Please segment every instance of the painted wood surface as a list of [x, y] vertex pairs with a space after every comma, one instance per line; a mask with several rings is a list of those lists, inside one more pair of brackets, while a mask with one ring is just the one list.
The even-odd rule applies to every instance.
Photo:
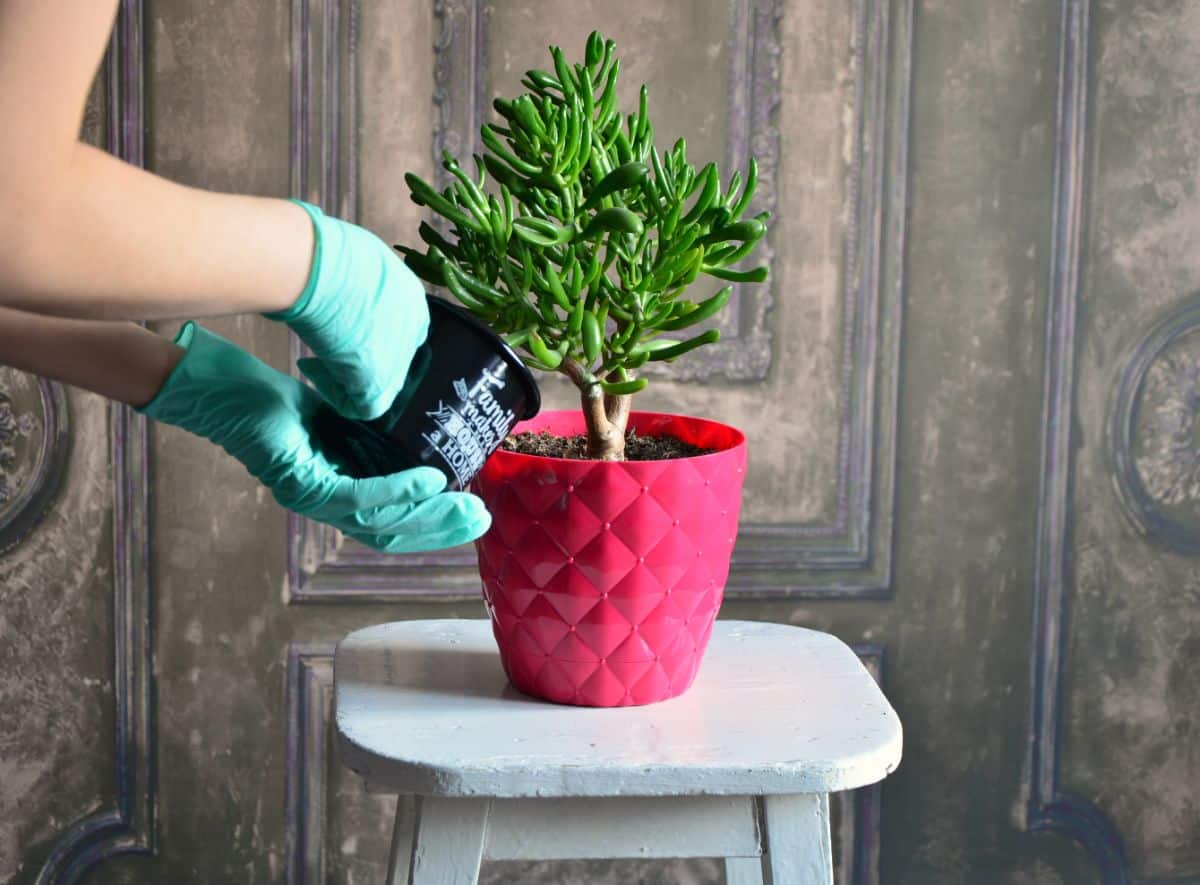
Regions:
[[747, 858], [737, 857], [725, 859], [725, 867], [726, 885], [764, 885], [765, 881], [761, 858]]
[[387, 880], [388, 885], [407, 885], [410, 873], [415, 834], [416, 810], [417, 797], [409, 796], [399, 796], [397, 802], [394, 817], [393, 833], [389, 854]]
[[902, 737], [900, 720], [852, 651], [833, 636], [797, 627], [747, 622], [717, 622], [697, 683], [679, 699], [642, 707], [598, 709], [555, 705], [525, 697], [508, 686], [487, 620], [393, 622], [355, 631], [340, 643], [335, 654], [336, 720], [344, 762], [367, 779], [400, 792], [448, 796], [590, 796], [707, 794], [720, 795], [819, 792], [847, 789], [882, 780], [900, 761]]
[[726, 885], [832, 885], [833, 875], [828, 798], [826, 793], [756, 797], [712, 797], [704, 796], [516, 799], [415, 797], [415, 810], [405, 797], [397, 807], [388, 885], [475, 885], [482, 860], [519, 860], [718, 857], [726, 859]]
[[832, 885], [833, 875], [830, 845], [828, 800], [826, 796], [821, 794], [764, 797], [764, 818], [766, 833], [765, 871], [769, 871], [768, 883], [776, 885]]
[[726, 885], [780, 885], [784, 883], [799, 885], [828, 885], [834, 881], [830, 857], [828, 798], [824, 796], [811, 794], [798, 796], [774, 796], [764, 798], [765, 850], [761, 858], [731, 858], [726, 861]]
[[758, 821], [758, 800], [754, 797], [671, 796], [657, 797], [496, 799], [492, 800], [484, 856], [489, 860], [544, 860], [582, 858], [758, 857], [763, 853]]
[[394, 880], [388, 885], [475, 885], [479, 873], [490, 805], [487, 799], [469, 798], [417, 797], [412, 859], [407, 883]]
[[792, 796], [746, 797], [713, 797], [695, 796], [636, 798], [509, 799], [416, 797], [415, 813], [406, 801], [398, 806], [388, 885], [475, 885], [482, 860], [511, 860], [712, 857], [727, 858], [727, 885], [831, 885], [833, 872], [827, 795], [821, 793]]

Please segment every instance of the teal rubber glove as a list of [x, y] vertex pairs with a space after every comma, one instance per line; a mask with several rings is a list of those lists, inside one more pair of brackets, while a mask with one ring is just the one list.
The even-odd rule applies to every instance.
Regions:
[[298, 368], [336, 410], [348, 418], [373, 419], [387, 410], [404, 383], [414, 353], [427, 336], [429, 321], [425, 289], [420, 280], [382, 240], [362, 227], [324, 215], [316, 206], [293, 200], [308, 213], [313, 221], [315, 244], [309, 282], [294, 305], [284, 312], [264, 314], [270, 319], [286, 322], [311, 349], [314, 356], [298, 360]]
[[463, 492], [443, 492], [447, 477], [436, 468], [423, 466], [385, 476], [356, 479], [343, 474], [318, 450], [310, 433], [311, 418], [322, 402], [318, 393], [300, 381], [278, 371], [218, 335], [193, 323], [186, 323], [175, 340], [186, 352], [153, 400], [138, 411], [154, 419], [180, 427], [220, 445], [271, 491], [279, 504], [295, 512], [333, 526], [366, 545], [390, 553], [440, 549], [472, 541], [488, 530], [492, 519], [479, 497]]

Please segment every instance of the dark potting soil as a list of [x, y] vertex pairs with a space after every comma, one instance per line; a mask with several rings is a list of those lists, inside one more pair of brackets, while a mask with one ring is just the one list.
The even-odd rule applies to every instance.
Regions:
[[[524, 432], [511, 435], [501, 443], [501, 448], [524, 454], [580, 460], [588, 460], [585, 434], [568, 437], [555, 436], [546, 431], [536, 433]], [[711, 454], [717, 450], [695, 446], [672, 436], [640, 436], [631, 428], [626, 434], [625, 461], [647, 461], [683, 458]]]

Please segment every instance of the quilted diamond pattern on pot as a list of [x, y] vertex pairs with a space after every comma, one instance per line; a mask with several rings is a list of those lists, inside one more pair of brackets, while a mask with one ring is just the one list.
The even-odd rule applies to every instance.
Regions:
[[541, 590], [541, 594], [556, 611], [565, 625], [576, 626], [596, 604], [603, 600], [603, 592], [593, 584], [577, 566], [568, 562], [562, 566]]
[[632, 625], [641, 624], [661, 603], [666, 597], [668, 590], [654, 573], [643, 564], [639, 564], [611, 589], [607, 595], [608, 602]]
[[[629, 425], [642, 433], [668, 432], [716, 451], [710, 455], [654, 462], [575, 461], [496, 451], [476, 478], [472, 487], [493, 513], [493, 528], [476, 542], [485, 597], [506, 673], [518, 690], [553, 701], [594, 706], [645, 704], [679, 695], [693, 682], [722, 599], [737, 527], [746, 458], [745, 438], [736, 430], [716, 422], [650, 413], [633, 413]], [[576, 412], [547, 412], [515, 429], [569, 435], [583, 431], [582, 416]]]

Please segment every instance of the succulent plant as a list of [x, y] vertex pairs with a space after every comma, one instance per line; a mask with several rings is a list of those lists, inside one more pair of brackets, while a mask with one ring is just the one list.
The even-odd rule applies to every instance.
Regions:
[[[533, 369], [566, 373], [579, 389], [588, 431], [588, 457], [621, 461], [632, 396], [648, 385], [637, 373], [648, 361], [670, 361], [720, 338], [717, 328], [686, 336], [688, 330], [722, 310], [731, 296], [731, 285], [697, 302], [683, 296], [702, 273], [730, 282], [763, 282], [768, 268], [735, 269], [766, 234], [768, 212], [744, 219], [757, 185], [757, 165], [751, 157], [744, 181], [736, 170], [723, 190], [716, 162], [697, 169], [688, 161], [682, 137], [662, 156], [656, 148], [643, 84], [637, 111], [624, 117], [615, 104], [619, 66], [614, 43], [595, 32], [588, 37], [583, 64], [569, 64], [560, 48], [550, 47], [554, 71], [530, 70], [521, 82], [529, 91], [514, 99], [497, 98], [493, 105], [503, 122], [481, 126], [484, 155], [474, 155], [472, 175], [447, 151], [441, 161], [452, 182], [441, 192], [411, 172], [405, 177], [414, 201], [446, 219], [447, 236], [425, 222], [418, 228], [425, 250], [398, 246], [409, 266], [426, 281], [445, 286], [463, 306], [502, 335]], [[684, 331], [682, 340], [663, 336]]]

